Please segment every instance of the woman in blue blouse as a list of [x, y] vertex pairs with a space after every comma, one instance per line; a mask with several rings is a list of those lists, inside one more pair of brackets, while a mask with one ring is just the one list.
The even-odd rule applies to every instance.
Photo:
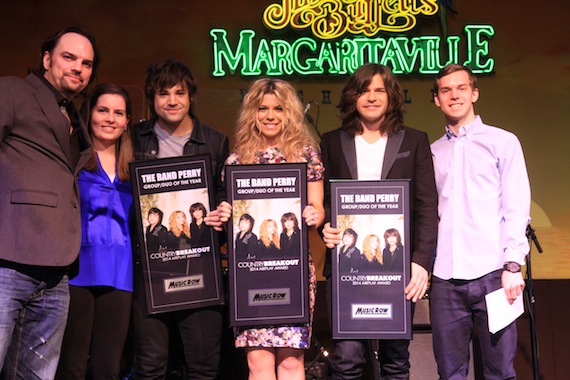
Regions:
[[132, 199], [128, 163], [132, 159], [133, 153], [129, 129], [131, 105], [127, 91], [120, 86], [111, 84], [101, 84], [95, 88], [89, 103], [89, 132], [92, 139], [93, 156], [79, 176], [82, 224], [82, 243], [79, 258], [79, 274], [69, 282], [71, 298], [68, 319], [57, 377], [61, 379], [85, 379], [88, 367], [94, 379], [119, 378], [120, 361], [128, 330], [133, 288], [132, 257], [131, 240], [129, 230], [129, 218], [131, 211]]

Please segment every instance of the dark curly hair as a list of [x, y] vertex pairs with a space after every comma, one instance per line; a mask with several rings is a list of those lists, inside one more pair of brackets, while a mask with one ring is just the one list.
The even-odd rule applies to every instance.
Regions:
[[403, 91], [397, 79], [389, 68], [379, 64], [369, 63], [361, 66], [351, 75], [342, 91], [340, 102], [337, 107], [340, 109], [340, 117], [342, 121], [341, 127], [352, 136], [362, 133], [363, 129], [358, 111], [356, 107], [357, 100], [368, 87], [376, 74], [381, 75], [388, 97], [388, 108], [385, 114], [384, 120], [380, 128], [380, 132], [385, 133], [389, 136], [399, 130], [402, 126], [405, 112]]

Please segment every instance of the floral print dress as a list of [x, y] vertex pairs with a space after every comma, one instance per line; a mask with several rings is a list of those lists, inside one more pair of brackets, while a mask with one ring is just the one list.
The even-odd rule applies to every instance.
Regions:
[[[303, 349], [309, 349], [312, 332], [312, 323], [316, 298], [316, 275], [312, 257], [309, 252], [309, 294], [310, 320], [308, 324], [296, 326], [290, 326], [288, 325], [246, 329], [242, 328], [235, 328], [235, 347], [283, 347]], [[307, 178], [308, 182], [318, 181], [323, 179], [324, 169], [319, 152], [310, 146], [306, 146], [303, 155], [304, 160], [308, 163]], [[282, 163], [286, 162], [285, 155], [277, 148], [271, 148], [257, 155], [255, 162], [257, 164], [269, 164]], [[239, 157], [233, 152], [226, 161], [226, 165], [240, 164]]]

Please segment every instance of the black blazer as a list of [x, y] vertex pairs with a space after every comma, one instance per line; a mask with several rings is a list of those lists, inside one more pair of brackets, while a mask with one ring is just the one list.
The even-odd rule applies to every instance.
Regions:
[[[90, 149], [83, 150], [76, 165], [72, 164], [68, 121], [61, 112], [55, 96], [42, 80], [33, 73], [26, 78], [6, 77], [0, 78], [0, 230], [3, 234], [0, 252], [0, 259], [22, 264], [57, 267], [69, 266], [77, 257], [80, 249], [81, 233], [80, 205], [76, 176], [89, 158]], [[79, 137], [86, 149], [89, 142], [86, 126], [80, 121]]]
[[[436, 245], [438, 221], [437, 204], [438, 199], [435, 183], [433, 165], [429, 141], [426, 133], [407, 127], [402, 126], [400, 130], [388, 138], [381, 174], [381, 179], [411, 179], [410, 195], [411, 201], [411, 238], [412, 242], [411, 251], [412, 261], [420, 265], [430, 272], [433, 267], [433, 262]], [[322, 158], [325, 169], [325, 199], [326, 221], [330, 221], [330, 179], [358, 179], [354, 137], [339, 128], [323, 135], [321, 141]], [[331, 273], [331, 252], [327, 248], [327, 256], [323, 273], [327, 278]]]

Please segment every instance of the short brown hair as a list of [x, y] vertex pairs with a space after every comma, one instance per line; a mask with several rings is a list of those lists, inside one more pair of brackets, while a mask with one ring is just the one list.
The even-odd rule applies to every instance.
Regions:
[[167, 59], [152, 62], [147, 69], [145, 83], [145, 93], [152, 115], [156, 115], [154, 108], [154, 96], [157, 91], [171, 88], [179, 84], [187, 88], [191, 102], [190, 103], [190, 111], [193, 111], [194, 105], [194, 97], [197, 91], [196, 83], [193, 74], [189, 67], [180, 61], [173, 59]]
[[43, 57], [46, 51], [51, 55], [58, 44], [62, 36], [69, 33], [76, 33], [88, 39], [92, 46], [94, 54], [93, 61], [92, 71], [89, 83], [90, 85], [94, 81], [100, 61], [100, 59], [95, 39], [93, 35], [88, 32], [85, 28], [77, 25], [70, 25], [56, 32], [45, 40], [42, 44], [40, 50], [40, 60], [38, 70], [38, 74], [42, 75], [46, 72], [43, 62]]
[[462, 71], [467, 72], [472, 89], [476, 89], [478, 85], [477, 82], [477, 77], [473, 73], [470, 68], [459, 64], [449, 64], [442, 68], [437, 75], [434, 81], [434, 94], [437, 95], [439, 88], [439, 80], [444, 77], [455, 72]]

